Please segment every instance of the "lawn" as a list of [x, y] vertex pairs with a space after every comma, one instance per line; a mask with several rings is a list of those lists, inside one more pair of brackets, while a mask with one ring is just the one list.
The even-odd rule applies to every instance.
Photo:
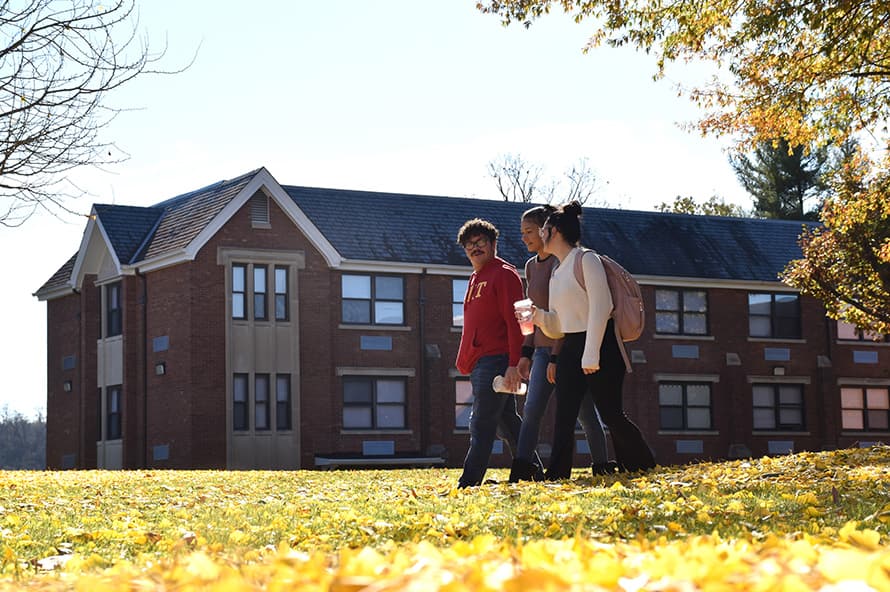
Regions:
[[491, 470], [487, 476], [499, 482], [468, 490], [454, 489], [459, 471], [444, 469], [378, 471], [288, 472], [162, 471], [0, 472], [0, 589], [55, 590], [403, 590], [693, 590], [890, 590], [890, 448], [877, 447], [655, 469], [647, 473], [593, 478], [583, 470], [568, 482], [506, 484], [507, 470]]

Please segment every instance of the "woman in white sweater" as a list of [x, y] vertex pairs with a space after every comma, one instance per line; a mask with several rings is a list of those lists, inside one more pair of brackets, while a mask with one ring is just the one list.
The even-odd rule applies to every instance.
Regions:
[[582, 268], [586, 289], [579, 284], [574, 273], [575, 258], [585, 253], [578, 246], [581, 234], [580, 219], [582, 210], [578, 202], [574, 201], [559, 208], [549, 216], [541, 231], [545, 251], [556, 256], [560, 263], [549, 280], [549, 310], [536, 308], [533, 320], [548, 337], [565, 339], [558, 357], [556, 372], [556, 394], [557, 404], [553, 447], [546, 475], [547, 479], [563, 479], [571, 476], [575, 425], [582, 399], [586, 396], [592, 396], [601, 419], [608, 426], [617, 462], [621, 470], [636, 471], [655, 467], [654, 455], [638, 428], [623, 412], [622, 392], [625, 364], [620, 351], [611, 316], [613, 305], [602, 263], [593, 252], [582, 258]]

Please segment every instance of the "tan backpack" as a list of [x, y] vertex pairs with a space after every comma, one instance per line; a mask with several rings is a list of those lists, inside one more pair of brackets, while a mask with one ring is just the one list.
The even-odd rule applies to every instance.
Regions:
[[641, 336], [645, 322], [645, 316], [640, 287], [638, 283], [629, 272], [613, 259], [586, 248], [580, 248], [581, 253], [575, 258], [574, 267], [574, 274], [577, 282], [586, 291], [583, 274], [582, 259], [587, 252], [593, 252], [601, 261], [605, 272], [613, 303], [612, 317], [614, 321], [617, 335], [624, 342], [634, 341]]

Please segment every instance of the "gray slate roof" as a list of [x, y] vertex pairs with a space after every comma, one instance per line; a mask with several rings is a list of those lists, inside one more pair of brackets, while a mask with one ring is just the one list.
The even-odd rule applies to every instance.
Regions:
[[[477, 217], [488, 220], [499, 228], [498, 255], [520, 267], [529, 256], [519, 234], [520, 216], [531, 204], [481, 199], [285, 186], [284, 190], [342, 256], [351, 261], [470, 266], [461, 247], [456, 244], [456, 233], [466, 220]], [[594, 208], [585, 208], [582, 220], [583, 245], [612, 256], [636, 275], [751, 281], [775, 281], [787, 262], [802, 255], [797, 240], [804, 222], [738, 218], [731, 218]], [[233, 179], [221, 181], [148, 207], [95, 205], [96, 213], [121, 264], [131, 264], [172, 253], [187, 246], [258, 173], [260, 168]], [[74, 265], [74, 256], [41, 287], [37, 293], [65, 285]]]
[[[802, 255], [797, 242], [803, 222], [705, 216], [594, 208], [585, 208], [582, 219], [583, 245], [609, 255], [620, 262], [633, 274], [732, 280], [774, 281], [787, 262]], [[520, 267], [530, 255], [519, 237], [520, 214], [533, 205], [492, 200], [427, 196], [285, 186], [285, 190], [343, 256], [349, 259], [415, 263], [469, 265], [463, 251], [456, 243], [457, 231], [466, 220], [477, 217], [489, 220], [500, 230], [498, 255]]]

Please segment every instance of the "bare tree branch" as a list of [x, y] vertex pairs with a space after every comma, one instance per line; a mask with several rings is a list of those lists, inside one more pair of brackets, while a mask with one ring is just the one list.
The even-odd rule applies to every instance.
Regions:
[[15, 9], [9, 1], [0, 3], [0, 74], [0, 226], [20, 226], [39, 208], [55, 213], [71, 211], [64, 203], [84, 194], [67, 180], [66, 173], [77, 167], [110, 165], [127, 158], [100, 134], [123, 110], [108, 106], [105, 102], [109, 93], [143, 74], [169, 74], [184, 71], [192, 64], [171, 72], [154, 68], [166, 54], [166, 46], [158, 53], [151, 52], [147, 39], [139, 35], [134, 0], [112, 0], [108, 5], [91, 0], [32, 0]]

